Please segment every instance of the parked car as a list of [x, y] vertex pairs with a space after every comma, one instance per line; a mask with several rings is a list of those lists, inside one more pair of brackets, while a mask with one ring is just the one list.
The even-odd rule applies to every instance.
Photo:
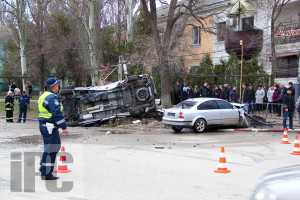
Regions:
[[209, 126], [240, 126], [241, 124], [243, 112], [242, 106], [239, 108], [224, 100], [215, 98], [192, 98], [181, 102], [174, 107], [164, 111], [163, 124], [170, 126], [176, 132], [181, 132], [183, 128], [191, 128], [198, 133], [202, 133], [206, 131]]
[[255, 189], [250, 198], [250, 200], [300, 200], [300, 165], [293, 165], [295, 166], [290, 166], [282, 168], [277, 169], [270, 172], [263, 176], [259, 181]]

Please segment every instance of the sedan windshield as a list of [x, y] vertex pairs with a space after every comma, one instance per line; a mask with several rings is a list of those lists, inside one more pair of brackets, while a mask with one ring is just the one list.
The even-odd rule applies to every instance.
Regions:
[[177, 108], [188, 109], [192, 108], [197, 102], [196, 101], [192, 101], [188, 100], [190, 101], [184, 101], [176, 105]]

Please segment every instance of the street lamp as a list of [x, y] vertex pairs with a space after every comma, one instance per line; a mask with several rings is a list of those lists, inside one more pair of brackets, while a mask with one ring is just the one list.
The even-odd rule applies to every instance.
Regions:
[[243, 73], [243, 56], [244, 52], [242, 51], [244, 51], [243, 44], [243, 40], [240, 40], [241, 52], [241, 58], [240, 73], [240, 101], [242, 104], [242, 98], [243, 100], [242, 93], [242, 89]]

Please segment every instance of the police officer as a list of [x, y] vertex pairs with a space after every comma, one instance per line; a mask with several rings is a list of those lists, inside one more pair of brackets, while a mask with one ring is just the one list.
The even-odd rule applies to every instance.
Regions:
[[30, 99], [26, 93], [26, 91], [23, 91], [22, 94], [19, 99], [19, 117], [18, 122], [20, 123], [23, 119], [23, 123], [27, 122], [26, 121], [27, 112], [28, 106], [30, 102]]
[[61, 144], [60, 137], [58, 129], [61, 128], [64, 134], [68, 134], [66, 123], [62, 111], [62, 107], [60, 103], [57, 95], [59, 91], [59, 80], [53, 77], [47, 79], [47, 90], [40, 96], [38, 101], [39, 119], [39, 126], [41, 134], [43, 138], [44, 146], [44, 151], [41, 160], [40, 164], [40, 168], [41, 176], [42, 180], [55, 180], [59, 178], [52, 174], [54, 167], [56, 156], [60, 148]]
[[6, 117], [6, 121], [9, 122], [13, 122], [13, 118], [14, 104], [14, 100], [13, 93], [12, 91], [8, 91], [7, 96], [5, 98], [5, 105]]

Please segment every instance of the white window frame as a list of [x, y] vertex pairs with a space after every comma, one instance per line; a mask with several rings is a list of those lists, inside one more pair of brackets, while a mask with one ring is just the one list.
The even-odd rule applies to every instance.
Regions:
[[[195, 47], [200, 47], [201, 45], [201, 32], [200, 27], [196, 26], [195, 25], [192, 29], [192, 46]], [[198, 41], [199, 42], [195, 43], [195, 30], [199, 31], [198, 32], [197, 37]]]

